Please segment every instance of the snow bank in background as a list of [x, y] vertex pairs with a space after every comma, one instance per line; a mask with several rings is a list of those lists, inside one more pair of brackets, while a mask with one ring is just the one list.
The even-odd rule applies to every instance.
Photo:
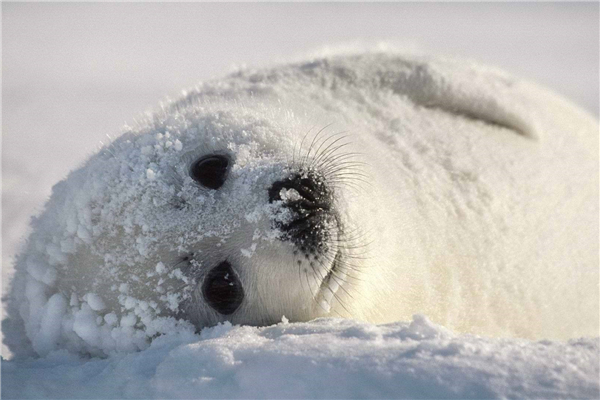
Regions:
[[600, 397], [599, 374], [599, 339], [579, 339], [566, 343], [543, 341], [537, 342], [515, 339], [493, 339], [467, 335], [456, 335], [417, 314], [409, 324], [401, 322], [380, 326], [342, 319], [321, 319], [306, 323], [283, 323], [268, 327], [233, 326], [228, 323], [205, 329], [197, 336], [190, 331], [158, 337], [145, 351], [128, 354], [115, 354], [105, 359], [82, 359], [63, 350], [50, 353], [44, 358], [26, 361], [3, 361], [2, 366], [2, 398], [329, 398], [525, 398], [596, 398]]

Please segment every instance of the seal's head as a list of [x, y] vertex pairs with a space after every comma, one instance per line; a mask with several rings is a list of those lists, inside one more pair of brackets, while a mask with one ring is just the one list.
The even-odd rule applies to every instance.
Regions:
[[[253, 104], [252, 108], [230, 103], [215, 105], [198, 101], [183, 104], [177, 103], [124, 133], [55, 187], [45, 212], [34, 222], [34, 231], [18, 263], [28, 273], [16, 279], [15, 286], [21, 284], [28, 301], [20, 303], [27, 336], [33, 339], [43, 324], [44, 312], [34, 306], [55, 301], [59, 315], [77, 331], [79, 321], [94, 321], [93, 334], [88, 336], [89, 324], [70, 340], [60, 333], [56, 338], [81, 351], [105, 353], [111, 349], [143, 348], [147, 339], [166, 330], [165, 326], [187, 320], [198, 329], [223, 321], [257, 325], [275, 323], [284, 317], [298, 321], [328, 315], [341, 294], [337, 290], [347, 281], [351, 249], [345, 233], [346, 217], [340, 193], [354, 163], [344, 148], [345, 137], [329, 129], [311, 130], [292, 114]], [[44, 353], [47, 345], [32, 343], [38, 353]]]
[[[267, 152], [251, 157], [261, 162], [238, 164], [236, 152], [224, 150], [192, 155], [188, 170], [190, 179], [183, 179], [182, 186], [189, 184], [188, 195], [181, 198], [179, 213], [184, 213], [191, 233], [185, 247], [181, 247], [176, 238], [169, 239], [169, 243], [177, 243], [177, 248], [168, 248], [162, 251], [162, 259], [175, 257], [174, 265], [187, 280], [178, 311], [199, 328], [226, 319], [236, 323], [253, 324], [267, 324], [279, 321], [283, 315], [294, 320], [306, 320], [329, 313], [331, 301], [345, 277], [343, 260], [342, 221], [336, 202], [336, 162], [324, 153], [300, 156], [298, 160], [289, 160], [289, 153]], [[335, 142], [335, 138], [330, 137], [318, 143], [326, 146]], [[212, 225], [211, 230], [206, 231], [207, 224]]]
[[[339, 274], [342, 248], [338, 242], [342, 231], [341, 223], [335, 208], [332, 188], [325, 175], [315, 168], [296, 168], [275, 163], [280, 171], [271, 170], [270, 177], [261, 178], [261, 174], [253, 175], [257, 182], [245, 190], [258, 194], [249, 203], [254, 208], [240, 214], [229, 234], [220, 237], [218, 244], [200, 237], [190, 251], [181, 256], [181, 271], [191, 279], [195, 287], [183, 305], [183, 310], [198, 327], [226, 318], [239, 323], [264, 324], [276, 322], [283, 314], [294, 319], [309, 319], [329, 310], [328, 303], [336, 288], [333, 284], [334, 274]], [[225, 156], [211, 155], [201, 157], [190, 170], [198, 182], [226, 182], [228, 177], [227, 166], [232, 160]], [[242, 186], [249, 183], [246, 177], [241, 184], [235, 182], [223, 188], [221, 184], [214, 185], [213, 190], [224, 190], [215, 199], [227, 203], [223, 197], [236, 197], [228, 191], [244, 190]], [[228, 213], [235, 213], [238, 206], [232, 205], [226, 208]], [[219, 166], [213, 169], [208, 163]]]

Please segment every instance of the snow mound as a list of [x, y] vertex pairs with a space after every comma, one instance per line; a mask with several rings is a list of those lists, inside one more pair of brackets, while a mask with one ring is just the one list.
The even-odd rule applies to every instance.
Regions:
[[134, 353], [116, 353], [106, 358], [84, 359], [64, 350], [52, 351], [45, 358], [2, 362], [2, 398], [342, 398], [598, 398], [600, 394], [599, 375], [599, 339], [580, 339], [567, 342], [531, 341], [516, 339], [494, 339], [468, 335], [456, 335], [421, 315], [415, 315], [410, 323], [399, 322], [382, 326], [342, 319], [319, 319], [305, 323], [282, 323], [267, 327], [233, 326], [228, 322], [201, 331], [199, 335], [187, 330], [156, 338], [145, 351]]

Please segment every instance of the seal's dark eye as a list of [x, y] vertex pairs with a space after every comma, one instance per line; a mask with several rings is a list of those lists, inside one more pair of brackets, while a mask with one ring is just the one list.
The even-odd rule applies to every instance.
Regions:
[[232, 314], [242, 303], [244, 296], [243, 286], [228, 261], [224, 261], [210, 271], [206, 277], [202, 286], [202, 294], [207, 303], [216, 311], [224, 315]]
[[193, 163], [190, 170], [191, 177], [205, 187], [212, 189], [219, 189], [224, 183], [226, 179], [228, 170], [229, 161], [227, 157], [220, 155], [210, 155], [201, 158]]

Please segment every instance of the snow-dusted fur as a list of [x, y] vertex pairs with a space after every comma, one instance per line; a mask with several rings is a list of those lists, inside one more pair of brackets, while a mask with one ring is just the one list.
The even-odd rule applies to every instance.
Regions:
[[[463, 61], [404, 57], [387, 53], [328, 58], [258, 71], [242, 71], [221, 80], [202, 84], [119, 137], [56, 185], [43, 213], [33, 220], [33, 232], [17, 260], [15, 277], [8, 300], [9, 315], [3, 326], [5, 341], [15, 354], [47, 354], [57, 348], [98, 355], [146, 348], [156, 335], [227, 321], [244, 324], [270, 324], [286, 318], [299, 321], [332, 314], [383, 323], [407, 319], [418, 311], [450, 329], [487, 335], [558, 339], [598, 334], [598, 122], [553, 93], [494, 69]], [[323, 282], [334, 260], [323, 261], [310, 271], [299, 267], [293, 246], [278, 239], [272, 220], [281, 210], [269, 202], [267, 188], [301, 166], [318, 166], [327, 176], [341, 224], [332, 229], [331, 245], [345, 255], [328, 282]], [[218, 315], [195, 295], [208, 267], [225, 259], [232, 261], [245, 289], [244, 304], [230, 316]], [[189, 166], [202, 155], [225, 154], [234, 161], [226, 183], [217, 192], [200, 187], [189, 177]], [[185, 274], [185, 257], [193, 252], [196, 275]]]

